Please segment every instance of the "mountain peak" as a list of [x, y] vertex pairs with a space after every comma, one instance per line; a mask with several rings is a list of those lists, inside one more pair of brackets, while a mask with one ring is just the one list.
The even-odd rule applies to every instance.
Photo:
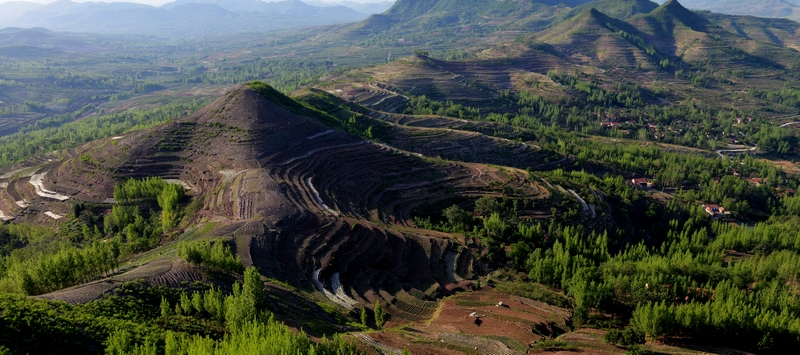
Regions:
[[651, 16], [663, 22], [679, 22], [688, 27], [694, 30], [702, 31], [709, 23], [708, 20], [696, 14], [682, 5], [676, 0], [669, 0], [650, 13]]
[[660, 5], [648, 0], [597, 0], [589, 2], [576, 7], [568, 13], [567, 17], [577, 15], [585, 11], [590, 8], [593, 8], [605, 15], [609, 17], [624, 20], [637, 15], [650, 13]]
[[659, 10], [677, 15], [693, 14], [693, 12], [685, 7], [677, 0], [668, 0], [660, 6], [655, 11], [659, 11]]
[[584, 22], [589, 21], [598, 25], [603, 25], [607, 21], [611, 19], [608, 15], [595, 8], [591, 8], [582, 12], [574, 18], [576, 22]]

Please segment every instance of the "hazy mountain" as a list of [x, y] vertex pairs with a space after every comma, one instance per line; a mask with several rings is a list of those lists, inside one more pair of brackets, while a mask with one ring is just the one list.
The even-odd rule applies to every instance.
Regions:
[[649, 13], [658, 7], [658, 4], [649, 0], [599, 0], [586, 3], [578, 6], [567, 15], [569, 16], [573, 16], [581, 13], [589, 9], [593, 8], [608, 16], [619, 19], [626, 19], [636, 15]]
[[[591, 60], [618, 67], [637, 67], [652, 68], [663, 57], [659, 53], [649, 52], [639, 43], [631, 39], [645, 37], [642, 33], [630, 24], [618, 19], [613, 18], [593, 8], [584, 11], [572, 18], [536, 35], [537, 40], [554, 46], [565, 53], [579, 53], [588, 56]], [[627, 37], [619, 36], [620, 30], [629, 33]]]
[[701, 15], [713, 23], [731, 32], [746, 38], [800, 50], [800, 23], [788, 19], [776, 18], [763, 18], [750, 16], [709, 13], [702, 13]]
[[10, 2], [0, 3], [0, 22], [8, 21], [23, 15], [29, 11], [35, 10], [44, 6], [44, 5], [35, 3], [18, 1], [12, 1]]
[[715, 12], [726, 14], [749, 15], [763, 17], [788, 18], [796, 20], [800, 20], [800, 0], [752, 0], [748, 1], [736, 0], [686, 0], [682, 2], [686, 7], [691, 9], [708, 10]]
[[230, 11], [237, 12], [263, 12], [271, 14], [308, 16], [323, 16], [331, 18], [351, 18], [355, 20], [364, 18], [363, 15], [352, 9], [344, 6], [330, 5], [324, 7], [311, 5], [299, 0], [288, 0], [276, 2], [266, 2], [258, 0], [178, 0], [161, 6], [166, 9], [172, 9], [178, 6], [192, 4], [213, 4]]
[[168, 9], [172, 9], [178, 6], [189, 4], [213, 4], [230, 11], [239, 12], [255, 12], [266, 11], [270, 8], [268, 3], [258, 0], [179, 0], [170, 2], [161, 6], [161, 8]]
[[353, 29], [372, 32], [393, 29], [429, 29], [468, 25], [482, 25], [516, 27], [523, 29], [528, 29], [538, 27], [543, 28], [557, 16], [558, 9], [564, 10], [588, 2], [588, 0], [528, 0], [506, 1], [462, 0], [398, 0], [391, 8], [382, 14], [373, 15]]
[[[343, 6], [329, 7], [325, 8], [308, 5], [299, 0], [293, 0], [271, 3], [254, 0], [181, 0], [158, 7], [143, 4], [119, 2], [115, 3], [78, 3], [67, 0], [60, 0], [47, 5], [33, 8], [12, 19], [0, 20], [0, 27], [40, 27], [58, 31], [101, 33], [131, 33], [161, 35], [198, 35], [278, 30], [287, 28], [353, 22], [363, 19], [365, 15]], [[0, 4], [0, 12], [6, 8], [6, 4]]]
[[341, 5], [365, 14], [375, 14], [382, 13], [392, 7], [395, 1], [387, 1], [371, 3], [363, 3], [351, 1], [328, 2], [317, 0], [310, 0], [306, 3], [316, 6], [325, 7], [329, 7]]

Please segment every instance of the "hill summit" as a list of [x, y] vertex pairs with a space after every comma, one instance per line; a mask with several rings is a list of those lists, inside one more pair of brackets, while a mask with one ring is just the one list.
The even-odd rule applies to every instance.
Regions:
[[679, 23], [693, 30], [703, 32], [711, 22], [686, 8], [677, 1], [679, 0], [669, 0], [648, 14], [653, 18], [668, 23]]

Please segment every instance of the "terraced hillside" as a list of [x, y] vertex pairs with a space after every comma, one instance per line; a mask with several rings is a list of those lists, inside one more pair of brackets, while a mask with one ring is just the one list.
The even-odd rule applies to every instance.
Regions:
[[[424, 96], [430, 99], [440, 101], [450, 101], [472, 107], [477, 107], [490, 111], [502, 112], [510, 108], [496, 98], [506, 90], [517, 90], [524, 78], [533, 75], [541, 76], [551, 70], [569, 70], [575, 67], [558, 56], [533, 48], [519, 49], [517, 45], [507, 48], [496, 48], [480, 53], [480, 58], [463, 61], [452, 61], [438, 60], [422, 55], [418, 55], [402, 58], [392, 63], [372, 68], [359, 69], [348, 75], [336, 75], [322, 79], [327, 83], [320, 88], [334, 95], [374, 110], [391, 113], [399, 113], [403, 111], [410, 96]], [[370, 81], [353, 80], [352, 78], [369, 77]], [[514, 57], [505, 57], [511, 51], [516, 52]]]
[[[495, 161], [512, 153], [535, 162], [538, 152], [532, 147], [467, 131], [424, 127], [396, 126], [397, 140], [385, 145], [362, 139], [294, 112], [303, 107], [274, 91], [270, 99], [248, 87], [234, 87], [216, 102], [193, 115], [151, 129], [95, 142], [67, 152], [47, 155], [3, 174], [4, 197], [0, 205], [5, 217], [42, 223], [66, 217], [76, 203], [111, 203], [115, 183], [128, 178], [160, 177], [183, 185], [195, 200], [202, 200], [202, 208], [191, 221], [180, 240], [217, 237], [230, 239], [245, 265], [255, 265], [265, 275], [323, 295], [344, 309], [381, 300], [398, 320], [421, 321], [431, 317], [436, 298], [467, 286], [475, 269], [481, 268], [470, 250], [439, 232], [417, 229], [409, 215], [418, 205], [458, 197], [503, 196], [501, 186], [533, 198], [546, 198], [550, 193], [521, 170], [484, 165], [479, 161]], [[204, 277], [174, 259], [174, 248], [168, 245], [132, 260], [125, 273], [106, 280], [47, 295], [46, 298], [82, 302], [96, 298], [127, 279], [144, 278], [155, 284], [174, 285]], [[429, 159], [436, 155], [449, 159], [467, 158], [480, 151], [469, 163]]]

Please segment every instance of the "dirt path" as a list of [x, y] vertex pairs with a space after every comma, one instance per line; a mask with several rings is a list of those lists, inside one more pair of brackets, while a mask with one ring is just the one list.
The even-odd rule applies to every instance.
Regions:
[[754, 151], [758, 149], [755, 146], [748, 149], [727, 149], [717, 150], [716, 152], [720, 157], [724, 158], [726, 153], [732, 153], [743, 152]]
[[49, 190], [44, 187], [43, 182], [47, 174], [46, 171], [45, 173], [35, 174], [30, 178], [30, 184], [34, 186], [36, 194], [42, 197], [54, 199], [60, 201], [65, 201], [69, 199], [69, 196], [62, 195], [56, 192]]

